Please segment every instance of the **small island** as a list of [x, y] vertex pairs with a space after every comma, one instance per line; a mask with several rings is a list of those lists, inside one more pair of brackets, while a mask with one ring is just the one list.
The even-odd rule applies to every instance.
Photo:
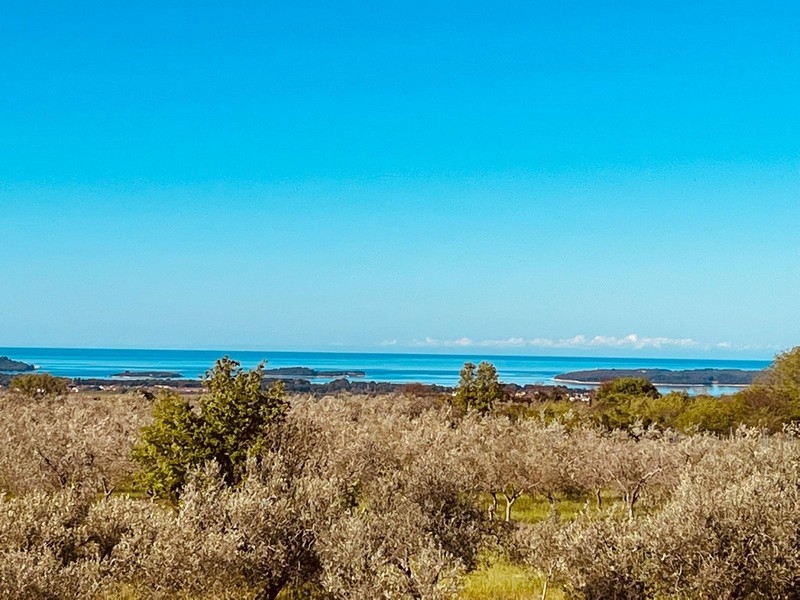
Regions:
[[293, 378], [297, 377], [314, 378], [364, 377], [366, 375], [364, 371], [353, 370], [347, 371], [320, 371], [305, 367], [280, 367], [282, 368], [265, 369], [263, 372], [265, 376], [275, 378], [288, 377]]
[[[263, 374], [266, 379], [275, 380], [292, 380], [300, 378], [307, 379], [314, 379], [325, 378], [329, 379], [348, 378], [365, 378], [366, 372], [357, 370], [317, 370], [305, 367], [280, 367], [282, 368], [264, 369]], [[147, 370], [138, 371], [126, 370], [110, 375], [115, 379], [120, 379], [141, 381], [152, 380], [171, 380], [183, 378], [182, 374], [176, 372]]]
[[127, 378], [150, 379], [175, 379], [183, 377], [180, 373], [164, 371], [134, 371], [126, 370], [122, 372], [113, 374], [112, 377]]
[[751, 384], [760, 371], [755, 371], [736, 369], [703, 369], [681, 370], [657, 369], [597, 369], [584, 371], [576, 371], [560, 374], [554, 378], [558, 381], [587, 384], [598, 384], [615, 379], [632, 377], [645, 378], [655, 385], [676, 386], [743, 386]]
[[0, 371], [13, 372], [26, 372], [35, 370], [35, 366], [24, 362], [13, 360], [6, 356], [0, 356]]

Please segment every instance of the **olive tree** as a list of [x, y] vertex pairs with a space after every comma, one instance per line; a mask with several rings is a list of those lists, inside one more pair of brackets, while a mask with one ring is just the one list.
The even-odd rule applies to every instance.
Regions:
[[411, 468], [398, 469], [380, 476], [365, 487], [363, 498], [358, 507], [343, 513], [319, 534], [318, 550], [322, 566], [321, 585], [336, 598], [386, 598], [433, 599], [453, 597], [459, 586], [460, 576], [476, 567], [478, 555], [489, 533], [488, 522], [484, 520], [467, 474], [453, 462], [429, 452], [418, 457]]
[[6, 491], [16, 495], [28, 493], [35, 490], [52, 491], [71, 486], [81, 486], [110, 493], [114, 488], [127, 485], [136, 466], [131, 459], [131, 450], [138, 438], [140, 427], [150, 420], [151, 405], [135, 395], [115, 394], [98, 401], [80, 393], [46, 400], [22, 399], [13, 394], [0, 395], [0, 492]]

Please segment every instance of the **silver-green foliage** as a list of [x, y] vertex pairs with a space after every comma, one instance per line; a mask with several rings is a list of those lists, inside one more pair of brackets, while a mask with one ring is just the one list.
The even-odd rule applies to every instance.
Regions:
[[662, 509], [634, 518], [620, 510], [601, 515], [589, 513], [568, 524], [550, 522], [524, 528], [519, 533], [520, 548], [528, 547], [528, 562], [563, 582], [572, 597], [590, 600], [605, 598], [662, 598], [693, 599], [798, 598], [800, 591], [800, 443], [792, 432], [766, 438], [751, 430], [744, 430], [732, 439], [704, 447], [704, 455], [687, 463]]

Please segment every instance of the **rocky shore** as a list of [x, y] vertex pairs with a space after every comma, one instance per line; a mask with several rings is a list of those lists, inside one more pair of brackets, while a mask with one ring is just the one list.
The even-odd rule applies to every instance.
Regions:
[[35, 370], [35, 366], [24, 362], [13, 360], [6, 356], [0, 356], [0, 371], [5, 372], [26, 372]]

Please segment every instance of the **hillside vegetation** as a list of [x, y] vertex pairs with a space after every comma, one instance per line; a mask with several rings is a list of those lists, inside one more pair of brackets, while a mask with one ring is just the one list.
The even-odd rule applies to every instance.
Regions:
[[800, 349], [782, 354], [758, 381], [738, 395], [720, 399], [659, 394], [646, 380], [621, 380], [606, 384], [590, 402], [517, 402], [505, 396], [491, 365], [465, 366], [457, 395], [286, 396], [279, 387], [264, 387], [262, 367], [248, 373], [224, 358], [207, 374], [205, 395], [191, 398], [164, 391], [151, 401], [138, 394], [30, 393], [10, 388], [0, 397], [0, 598], [315, 598], [324, 599], [401, 598], [797, 598], [800, 594], [800, 439], [794, 422], [800, 419]]

